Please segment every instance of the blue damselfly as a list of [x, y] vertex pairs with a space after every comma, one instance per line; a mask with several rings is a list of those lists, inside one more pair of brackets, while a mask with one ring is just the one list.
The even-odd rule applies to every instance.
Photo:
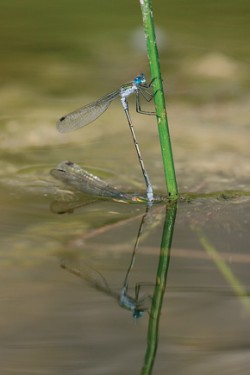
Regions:
[[147, 196], [148, 201], [153, 201], [153, 191], [151, 183], [143, 161], [141, 153], [129, 112], [127, 97], [132, 94], [136, 94], [136, 110], [138, 113], [151, 115], [155, 113], [151, 112], [148, 112], [141, 109], [140, 100], [140, 95], [149, 102], [152, 98], [153, 94], [147, 90], [151, 87], [152, 82], [147, 84], [144, 74], [139, 74], [134, 80], [123, 85], [117, 90], [110, 93], [95, 101], [60, 118], [57, 123], [57, 129], [63, 133], [73, 131], [85, 126], [97, 119], [101, 114], [105, 112], [113, 100], [119, 97], [125, 113], [133, 139], [139, 161], [146, 184]]

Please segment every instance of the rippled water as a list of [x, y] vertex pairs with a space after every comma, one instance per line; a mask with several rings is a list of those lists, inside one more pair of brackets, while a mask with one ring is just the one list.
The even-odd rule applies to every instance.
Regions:
[[[158, 21], [162, 70], [167, 97], [169, 122], [177, 177], [181, 198], [178, 202], [170, 254], [159, 256], [170, 230], [169, 209], [164, 203], [156, 204], [147, 213], [145, 204], [116, 202], [77, 193], [53, 178], [49, 172], [63, 160], [72, 160], [122, 191], [143, 193], [145, 188], [124, 115], [119, 103], [114, 103], [96, 123], [69, 135], [58, 134], [55, 127], [56, 120], [62, 115], [115, 89], [143, 70], [148, 77], [148, 68], [138, 27], [141, 21], [138, 3], [127, 1], [126, 6], [110, 1], [92, 3], [79, 1], [54, 3], [25, 1], [3, 4], [0, 39], [2, 48], [0, 101], [1, 115], [0, 159], [1, 243], [0, 249], [1, 287], [0, 352], [1, 374], [134, 374], [147, 373], [144, 366], [148, 360], [147, 346], [158, 337], [152, 327], [157, 311], [151, 304], [160, 293], [155, 286], [163, 260], [170, 260], [159, 323], [158, 342], [152, 374], [232, 374], [247, 375], [250, 369], [249, 350], [249, 239], [249, 155], [249, 51], [245, 48], [250, 26], [246, 16], [249, 2], [212, 2], [200, 5], [195, 2], [155, 2], [155, 16]], [[134, 114], [132, 98], [131, 111], [147, 168], [156, 194], [165, 195], [165, 185], [155, 119]], [[136, 320], [120, 301], [123, 286], [133, 302], [140, 300], [144, 316]]]

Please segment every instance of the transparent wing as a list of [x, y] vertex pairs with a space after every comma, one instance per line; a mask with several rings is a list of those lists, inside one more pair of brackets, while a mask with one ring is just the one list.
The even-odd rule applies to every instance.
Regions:
[[63, 133], [66, 132], [70, 132], [78, 129], [89, 124], [99, 117], [102, 113], [106, 111], [112, 101], [119, 95], [120, 91], [118, 90], [113, 92], [106, 95], [95, 102], [89, 104], [66, 115], [60, 118], [57, 123], [57, 127], [58, 131]]
[[109, 197], [119, 199], [125, 199], [129, 197], [126, 193], [123, 193], [109, 185], [107, 183], [96, 176], [83, 169], [75, 163], [68, 161], [64, 161], [59, 164], [56, 168], [51, 170], [50, 172], [53, 177], [74, 188], [82, 192], [96, 196], [105, 197]]

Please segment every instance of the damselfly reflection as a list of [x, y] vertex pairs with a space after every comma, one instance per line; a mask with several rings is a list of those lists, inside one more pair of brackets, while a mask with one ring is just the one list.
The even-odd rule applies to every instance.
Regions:
[[145, 285], [145, 283], [137, 283], [135, 286], [135, 291], [134, 295], [129, 294], [129, 278], [133, 268], [135, 260], [136, 252], [137, 251], [140, 239], [142, 237], [143, 227], [150, 207], [148, 206], [146, 211], [142, 218], [139, 229], [137, 237], [135, 242], [131, 259], [124, 280], [122, 287], [119, 292], [115, 292], [109, 285], [106, 279], [101, 273], [94, 269], [90, 267], [85, 266], [83, 271], [77, 268], [72, 267], [67, 265], [65, 261], [60, 264], [62, 268], [77, 276], [81, 278], [85, 281], [92, 287], [116, 299], [121, 307], [128, 310], [132, 312], [133, 319], [137, 319], [143, 316], [145, 311], [149, 311], [150, 306], [151, 302], [151, 297], [147, 295], [140, 296], [142, 284]]
[[135, 292], [134, 296], [128, 294], [128, 283], [123, 285], [120, 291], [121, 292], [117, 292], [110, 287], [106, 279], [101, 273], [96, 270], [89, 268], [89, 270], [85, 269], [86, 270], [82, 271], [77, 268], [71, 267], [62, 262], [61, 267], [74, 275], [79, 277], [89, 284], [88, 285], [105, 294], [114, 298], [119, 304], [123, 308], [132, 312], [133, 319], [138, 319], [144, 315], [144, 312], [149, 310], [151, 301], [151, 297], [146, 295], [146, 296], [139, 297], [141, 287], [140, 283], [136, 284], [135, 288]]

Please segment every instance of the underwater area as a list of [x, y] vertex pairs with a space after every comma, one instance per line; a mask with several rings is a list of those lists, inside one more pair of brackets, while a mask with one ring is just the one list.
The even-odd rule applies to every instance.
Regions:
[[[139, 1], [86, 0], [58, 1], [11, 0], [2, 2], [0, 16], [0, 130], [0, 200], [1, 204], [0, 227], [0, 361], [1, 375], [53, 374], [68, 375], [134, 374], [217, 375], [248, 375], [250, 370], [250, 230], [250, 162], [250, 123], [249, 108], [250, 98], [249, 1], [215, 0], [206, 3], [193, 0], [153, 0], [154, 17], [177, 182], [180, 195], [177, 203], [168, 203], [156, 118], [136, 113], [133, 94], [128, 100], [132, 120], [157, 201], [150, 206], [143, 200], [102, 197], [82, 192], [55, 178], [51, 172], [64, 161], [75, 163], [112, 187], [133, 197], [145, 195], [145, 185], [127, 122], [119, 98], [113, 101], [103, 115], [90, 125], [71, 133], [60, 134], [55, 126], [59, 118], [112, 92], [142, 73], [150, 81], [150, 76]], [[142, 104], [150, 111], [154, 110], [152, 102]]]

